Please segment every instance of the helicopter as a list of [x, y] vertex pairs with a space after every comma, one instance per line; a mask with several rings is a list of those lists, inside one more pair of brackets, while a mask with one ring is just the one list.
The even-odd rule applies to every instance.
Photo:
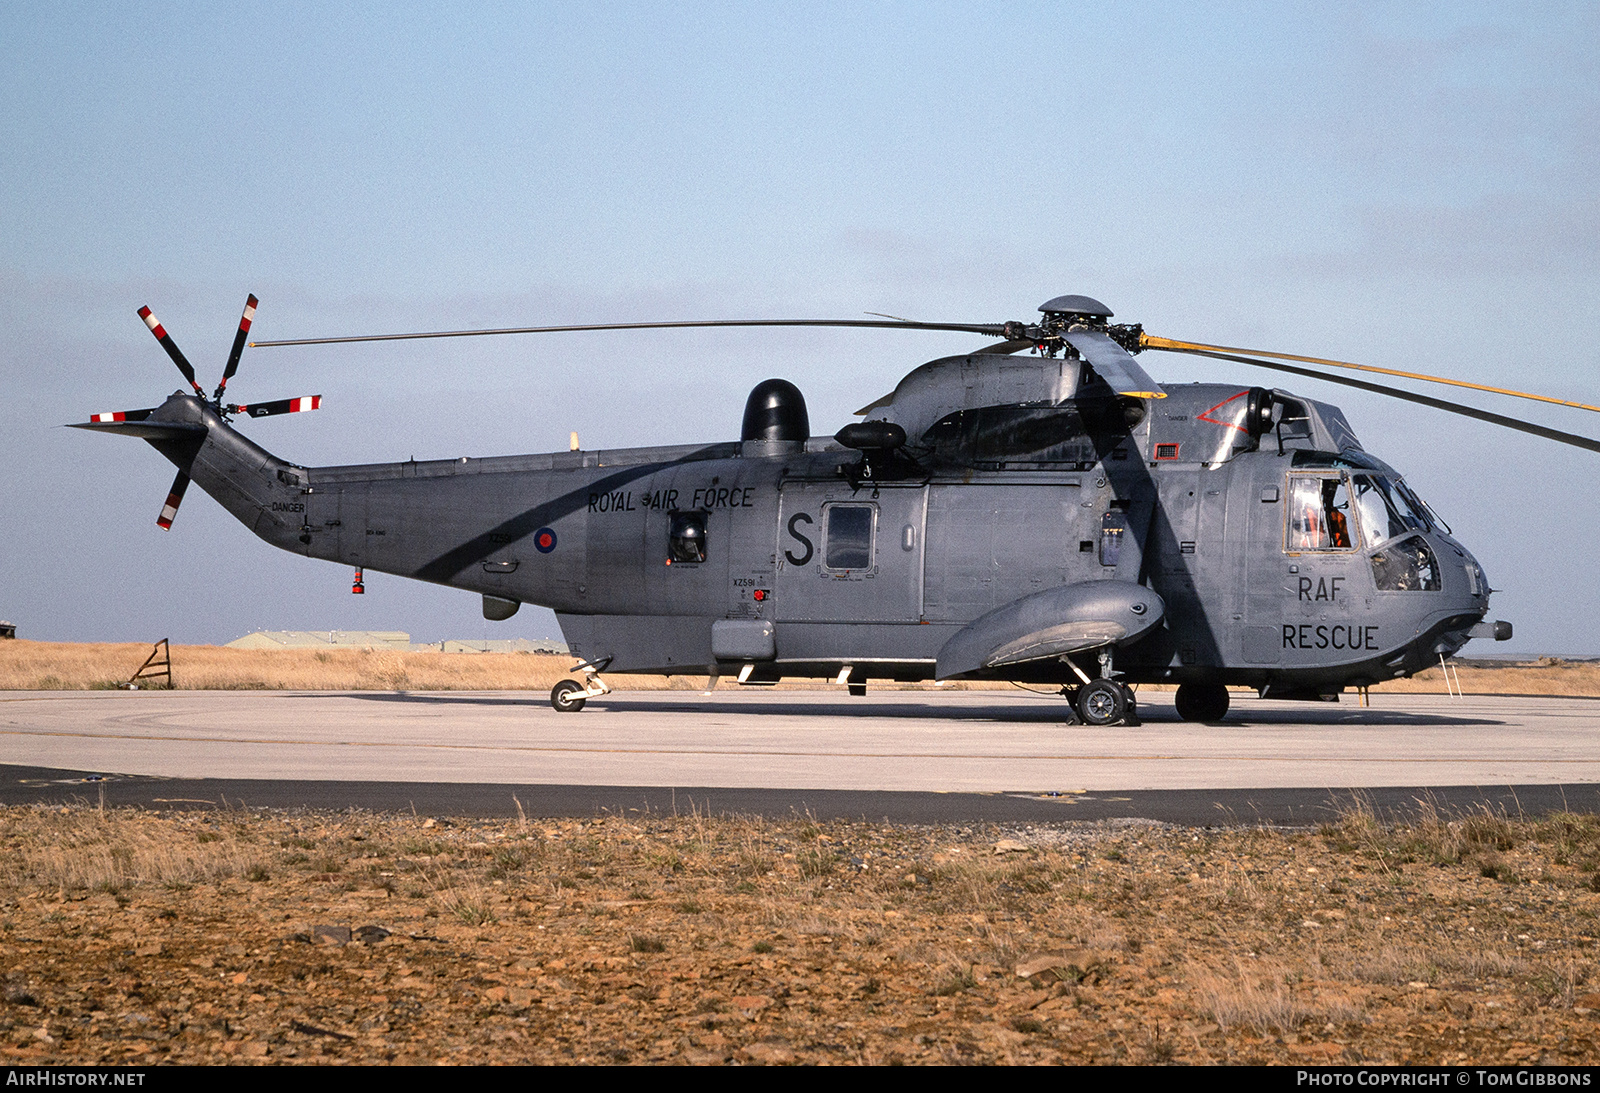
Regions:
[[1176, 711], [1185, 721], [1216, 722], [1228, 713], [1230, 685], [1276, 698], [1336, 701], [1340, 692], [1423, 671], [1475, 639], [1509, 640], [1511, 623], [1487, 620], [1491, 587], [1480, 563], [1397, 471], [1366, 450], [1338, 407], [1280, 389], [1212, 383], [1161, 386], [1134, 359], [1146, 349], [1194, 354], [1317, 378], [1468, 416], [1597, 452], [1600, 441], [1341, 373], [1378, 373], [1581, 407], [1567, 400], [1347, 362], [1154, 337], [1088, 296], [1060, 295], [1040, 306], [1038, 322], [936, 323], [897, 319], [769, 319], [620, 323], [257, 341], [272, 346], [596, 330], [808, 326], [957, 331], [1000, 340], [919, 366], [832, 436], [813, 436], [803, 392], [787, 379], [766, 379], [748, 394], [739, 440], [608, 450], [572, 450], [517, 456], [310, 467], [276, 457], [238, 431], [233, 420], [319, 409], [320, 396], [241, 405], [225, 401], [259, 303], [250, 295], [218, 388], [208, 397], [186, 358], [147, 306], [138, 312], [190, 385], [154, 408], [96, 415], [75, 427], [144, 439], [178, 469], [157, 523], [169, 529], [191, 481], [272, 546], [322, 560], [368, 569], [480, 593], [486, 619], [507, 620], [526, 602], [552, 608], [578, 664], [550, 693], [556, 711], [575, 712], [610, 689], [601, 672], [731, 676], [746, 686], [822, 677], [863, 696], [870, 682], [993, 680], [1060, 689], [1074, 719], [1095, 726], [1137, 722], [1136, 684], [1176, 684]]

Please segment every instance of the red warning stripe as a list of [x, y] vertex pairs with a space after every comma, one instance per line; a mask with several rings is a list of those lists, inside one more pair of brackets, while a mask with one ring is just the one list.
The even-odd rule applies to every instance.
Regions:
[[167, 335], [159, 320], [155, 317], [148, 306], [143, 306], [138, 309], [138, 316], [145, 322], [147, 326], [158, 339], [165, 339]]
[[254, 295], [250, 294], [240, 322], [239, 330], [246, 333], [250, 330], [259, 300]]

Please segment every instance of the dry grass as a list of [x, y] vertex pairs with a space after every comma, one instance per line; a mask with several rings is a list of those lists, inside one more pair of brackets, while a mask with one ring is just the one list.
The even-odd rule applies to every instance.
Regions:
[[[1517, 694], [1563, 696], [1600, 696], [1600, 663], [1566, 660], [1554, 657], [1543, 657], [1520, 663], [1454, 661], [1462, 692], [1469, 695]], [[1428, 693], [1446, 693], [1447, 689], [1441, 670], [1435, 667], [1408, 679], [1387, 681], [1372, 688], [1373, 692]]]
[[[479, 654], [350, 649], [238, 650], [220, 646], [172, 646], [174, 686], [184, 690], [546, 690], [568, 675], [575, 658], [525, 653]], [[129, 678], [151, 652], [148, 644], [54, 643], [13, 640], [0, 642], [0, 690], [77, 690], [110, 688]], [[612, 685], [632, 689], [704, 686], [704, 679], [617, 676], [607, 679]]]
[[237, 876], [268, 876], [264, 862], [272, 850], [254, 844], [248, 827], [232, 827], [219, 832], [211, 825], [195, 826], [180, 821], [176, 827], [154, 828], [130, 824], [119, 814], [88, 810], [66, 811], [51, 819], [48, 839], [18, 842], [3, 867], [6, 883], [56, 889], [64, 895], [79, 890], [119, 895], [138, 886], [178, 889]]
[[[575, 657], [527, 653], [446, 653], [344, 648], [316, 649], [244, 650], [223, 647], [173, 645], [171, 651], [175, 688], [187, 690], [386, 690], [451, 691], [549, 690], [560, 678], [571, 678]], [[151, 653], [151, 645], [131, 643], [60, 643], [0, 640], [0, 690], [86, 690], [115, 688], [133, 674]], [[708, 677], [606, 674], [606, 682], [618, 690], [704, 690]], [[1006, 684], [958, 683], [943, 687], [952, 690], [1008, 688]], [[796, 680], [779, 685], [785, 689], [831, 686], [821, 681]], [[925, 685], [873, 683], [874, 689], [913, 688]]]

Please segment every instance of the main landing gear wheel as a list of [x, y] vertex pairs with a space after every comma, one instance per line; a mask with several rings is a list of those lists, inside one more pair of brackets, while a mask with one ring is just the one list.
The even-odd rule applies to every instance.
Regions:
[[585, 687], [576, 680], [565, 679], [556, 683], [551, 692], [550, 701], [553, 708], [559, 712], [579, 712], [586, 704]]
[[1132, 707], [1131, 697], [1125, 686], [1114, 680], [1101, 678], [1085, 685], [1078, 690], [1076, 697], [1076, 707], [1079, 715], [1085, 724], [1093, 726], [1107, 726], [1124, 719]]
[[1218, 684], [1205, 684], [1187, 683], [1179, 686], [1175, 696], [1176, 711], [1182, 720], [1193, 722], [1215, 722], [1223, 719], [1229, 709], [1229, 696], [1225, 686]]

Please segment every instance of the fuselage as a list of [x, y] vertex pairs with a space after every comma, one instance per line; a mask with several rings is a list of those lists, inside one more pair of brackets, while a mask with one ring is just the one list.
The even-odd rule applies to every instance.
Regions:
[[[745, 670], [747, 677], [816, 676], [910, 680], [933, 679], [941, 647], [985, 613], [1053, 588], [1102, 580], [1149, 586], [1166, 605], [1162, 624], [1115, 653], [1126, 680], [1246, 684], [1278, 693], [1329, 692], [1416, 672], [1459, 648], [1488, 609], [1488, 583], [1473, 557], [1383, 463], [1363, 452], [1337, 409], [1277, 393], [1299, 411], [1262, 436], [1239, 424], [1247, 388], [1194, 384], [1108, 423], [1083, 405], [1020, 404], [957, 409], [917, 432], [905, 452], [863, 477], [863, 455], [820, 437], [775, 454], [740, 443], [306, 468], [278, 459], [241, 435], [196, 398], [176, 394], [158, 415], [208, 425], [203, 444], [153, 443], [264, 540], [300, 554], [554, 609], [576, 655], [610, 659], [610, 671], [686, 673]], [[1050, 683], [1073, 681], [1073, 665], [1054, 657], [971, 675]]]

